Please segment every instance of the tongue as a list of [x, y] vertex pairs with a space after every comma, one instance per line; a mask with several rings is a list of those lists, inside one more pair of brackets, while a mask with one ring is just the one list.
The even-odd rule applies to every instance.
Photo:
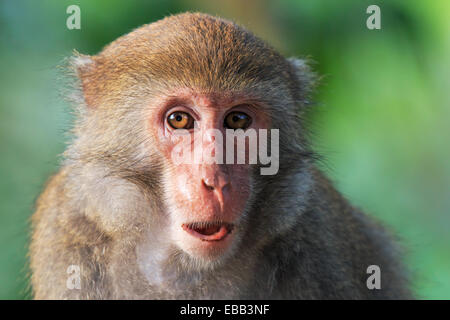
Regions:
[[231, 231], [229, 227], [224, 224], [208, 226], [203, 227], [195, 226], [191, 226], [185, 224], [181, 225], [184, 230], [193, 236], [198, 238], [204, 241], [219, 241], [225, 238]]
[[207, 241], [217, 241], [221, 240], [226, 237], [229, 232], [229, 231], [225, 225], [220, 225], [222, 226], [214, 226], [196, 230], [195, 229], [193, 230], [200, 239]]
[[212, 235], [220, 231], [221, 227], [220, 225], [215, 225], [217, 226], [212, 226], [204, 228], [195, 228], [194, 230], [200, 234], [205, 235]]

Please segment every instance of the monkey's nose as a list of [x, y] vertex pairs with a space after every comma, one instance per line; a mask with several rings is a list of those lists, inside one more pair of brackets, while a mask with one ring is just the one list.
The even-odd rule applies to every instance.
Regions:
[[223, 176], [222, 175], [218, 175], [218, 176], [203, 178], [202, 181], [203, 186], [208, 190], [213, 191], [221, 191], [229, 186], [229, 180]]
[[227, 194], [229, 194], [228, 190], [230, 186], [230, 184], [229, 180], [225, 177], [221, 175], [209, 178], [204, 178], [202, 179], [202, 183], [205, 188], [209, 192], [213, 193], [218, 202], [220, 206], [221, 210], [223, 210], [225, 205], [225, 199]]
[[216, 188], [209, 182], [206, 182], [207, 179], [202, 179], [202, 183], [204, 187], [208, 190], [212, 191]]

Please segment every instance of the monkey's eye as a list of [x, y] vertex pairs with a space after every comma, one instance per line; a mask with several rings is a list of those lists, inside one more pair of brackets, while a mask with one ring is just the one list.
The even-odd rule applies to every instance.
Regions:
[[225, 127], [231, 129], [244, 129], [248, 128], [251, 122], [251, 118], [246, 114], [242, 112], [232, 112], [226, 116], [224, 123]]
[[177, 111], [172, 113], [168, 116], [167, 120], [170, 126], [175, 129], [191, 129], [193, 128], [194, 120], [191, 115], [185, 112]]

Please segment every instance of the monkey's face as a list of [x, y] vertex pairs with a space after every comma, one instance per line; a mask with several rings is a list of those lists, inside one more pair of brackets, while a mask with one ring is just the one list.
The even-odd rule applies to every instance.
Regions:
[[209, 261], [216, 261], [231, 251], [236, 245], [242, 234], [246, 213], [252, 199], [254, 165], [249, 164], [250, 153], [255, 151], [249, 145], [249, 138], [241, 145], [232, 135], [240, 128], [240, 133], [257, 132], [268, 127], [270, 119], [253, 104], [242, 96], [205, 94], [188, 90], [179, 90], [158, 103], [157, 112], [149, 119], [151, 132], [157, 142], [158, 152], [164, 157], [165, 169], [163, 174], [164, 200], [168, 213], [171, 239], [175, 245], [194, 258]]
[[[113, 234], [143, 230], [149, 238], [145, 243], [166, 249], [175, 246], [176, 252], [166, 250], [168, 260], [182, 252], [208, 266], [215, 264], [244, 246], [238, 246], [241, 238], [250, 239], [248, 247], [256, 246], [273, 231], [289, 227], [286, 216], [279, 217], [271, 211], [260, 209], [271, 205], [271, 201], [283, 201], [287, 192], [272, 192], [271, 185], [279, 179], [287, 179], [298, 164], [298, 155], [303, 149], [299, 136], [298, 107], [307, 91], [309, 78], [305, 76], [307, 67], [287, 60], [252, 34], [230, 22], [201, 15], [185, 20], [175, 17], [144, 27], [115, 41], [94, 57], [78, 56], [73, 62], [80, 82], [83, 110], [77, 129], [77, 138], [70, 157], [79, 157], [88, 163], [93, 160], [104, 164], [107, 175], [96, 169], [96, 176], [120, 177], [127, 184], [127, 192], [110, 192], [118, 187], [117, 183], [104, 183], [105, 191], [97, 187], [99, 183], [83, 185], [93, 186], [88, 198], [103, 202], [107, 210], [93, 210], [93, 215], [99, 215], [103, 229]], [[240, 132], [256, 137], [257, 149], [246, 137], [242, 147], [237, 139], [228, 140], [228, 132]], [[280, 149], [275, 155], [268, 156], [268, 147], [261, 151], [261, 129], [270, 129], [262, 142], [270, 143], [270, 151]], [[134, 187], [146, 191], [141, 204], [128, 191]], [[270, 162], [276, 164], [275, 170], [264, 178], [260, 168]], [[280, 142], [274, 150], [271, 143], [278, 140], [278, 133], [272, 130], [279, 130]], [[283, 206], [297, 207], [285, 202]], [[288, 185], [280, 180], [277, 184]], [[263, 162], [260, 151], [265, 154]], [[151, 255], [152, 262], [157, 255]]]

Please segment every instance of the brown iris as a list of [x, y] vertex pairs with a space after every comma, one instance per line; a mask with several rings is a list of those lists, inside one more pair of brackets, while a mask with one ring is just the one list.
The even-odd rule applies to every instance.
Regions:
[[242, 112], [232, 112], [226, 116], [224, 124], [226, 128], [233, 129], [244, 129], [248, 128], [251, 122], [251, 118], [246, 114]]
[[171, 127], [175, 129], [189, 129], [193, 128], [194, 118], [193, 120], [192, 116], [185, 112], [177, 111], [172, 113], [168, 116], [168, 122]]

